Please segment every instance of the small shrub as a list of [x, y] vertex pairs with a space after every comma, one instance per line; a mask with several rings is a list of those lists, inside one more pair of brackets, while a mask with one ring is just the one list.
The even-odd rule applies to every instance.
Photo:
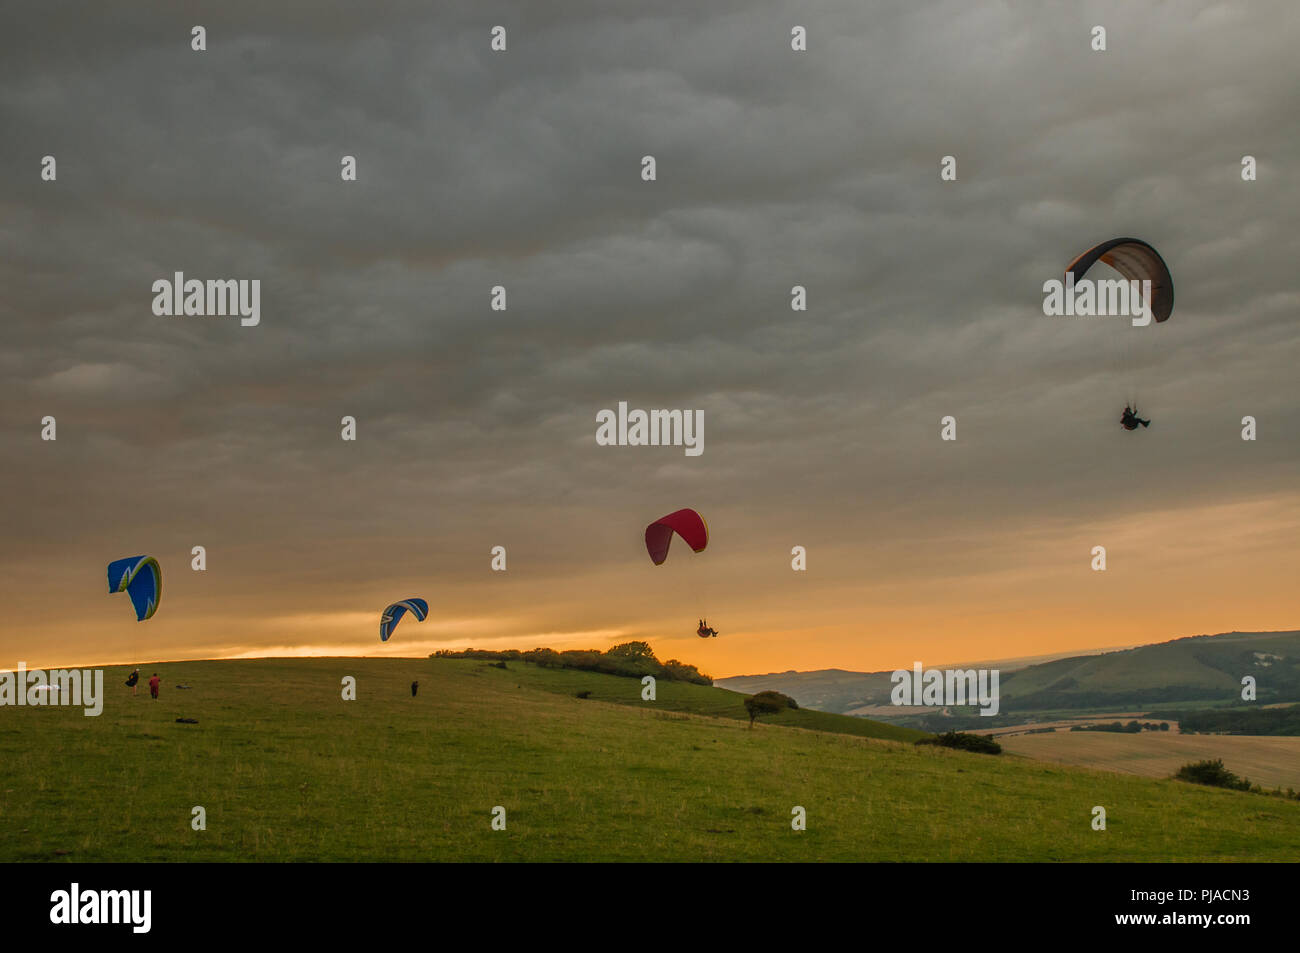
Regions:
[[1001, 745], [989, 737], [962, 732], [949, 731], [944, 733], [917, 740], [915, 745], [936, 745], [950, 748], [994, 755], [1000, 754], [1002, 750]]
[[1252, 788], [1248, 780], [1240, 778], [1224, 766], [1222, 759], [1214, 759], [1183, 765], [1174, 776], [1177, 779], [1204, 785], [1247, 791]]

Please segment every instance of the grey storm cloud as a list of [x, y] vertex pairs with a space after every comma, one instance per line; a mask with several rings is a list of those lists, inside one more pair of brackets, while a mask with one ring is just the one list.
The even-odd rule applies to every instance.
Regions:
[[[258, 539], [267, 560], [279, 538], [329, 564], [310, 543], [347, 555], [364, 539], [433, 533], [477, 554], [482, 522], [541, 540], [560, 518], [608, 540], [684, 495], [710, 502], [754, 541], [756, 513], [786, 512], [777, 521], [890, 538], [912, 520], [1094, 515], [1146, 505], [1097, 475], [1120, 456], [1165, 502], [1263, 494], [1294, 485], [1300, 448], [1293, 224], [1298, 220], [1295, 47], [1300, 9], [1287, 0], [1242, 4], [1182, 3], [464, 3], [7, 4], [0, 33], [1, 458], [7, 483], [5, 562], [66, 560], [69, 550], [108, 547], [131, 531], [208, 526], [231, 542]], [[1096, 325], [1041, 316], [1042, 284], [1091, 243], [1126, 233], [1152, 241], [1170, 263], [1179, 291], [1173, 320], [1121, 350]], [[706, 410], [704, 457], [596, 448], [595, 413], [617, 404]], [[260, 278], [263, 322], [153, 316], [150, 283], [178, 271], [195, 278]], [[1119, 451], [1114, 421], [1134, 385], [1157, 426]], [[1250, 478], [1236, 464], [1238, 420], [1249, 412], [1267, 421]], [[555, 564], [574, 574], [601, 560], [561, 547]], [[939, 417], [959, 418], [959, 447], [938, 445]], [[362, 439], [354, 448], [337, 439], [342, 415], [357, 416]], [[40, 446], [38, 421], [59, 417], [58, 449]], [[1240, 181], [1241, 155], [1259, 157], [1259, 182]], [[488, 30], [509, 29], [509, 53], [490, 52]], [[341, 156], [358, 157], [359, 182], [340, 182]], [[939, 159], [957, 157], [959, 182], [939, 182]], [[789, 51], [793, 25], [809, 28], [809, 52]], [[490, 287], [508, 288], [509, 311], [488, 310]], [[1093, 24], [1108, 27], [1108, 52], [1088, 49]], [[809, 311], [789, 311], [794, 284], [808, 287]], [[44, 154], [59, 159], [57, 183], [37, 177]], [[208, 52], [190, 51], [189, 28], [208, 28]], [[640, 181], [641, 156], [657, 157], [658, 182]]]

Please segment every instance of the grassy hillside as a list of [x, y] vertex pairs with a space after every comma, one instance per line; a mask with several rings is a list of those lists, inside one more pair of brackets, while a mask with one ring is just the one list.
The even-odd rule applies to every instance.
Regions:
[[[120, 685], [126, 670], [111, 670], [104, 715], [86, 719], [78, 709], [0, 708], [0, 860], [158, 861], [295, 860], [765, 860], [799, 861], [924, 860], [1293, 860], [1300, 852], [1300, 803], [1241, 793], [841, 734], [767, 724], [665, 710], [673, 693], [661, 685], [660, 703], [624, 703], [628, 680], [585, 673], [496, 669], [477, 661], [316, 659], [177, 663], [157, 666], [165, 681], [162, 701], [132, 696]], [[358, 680], [358, 701], [341, 702], [338, 687], [346, 674]], [[1094, 804], [1107, 807], [1108, 831], [1092, 831], [1089, 822]], [[808, 831], [790, 830], [791, 807], [807, 808]], [[507, 830], [492, 831], [489, 815], [496, 804], [507, 809]], [[191, 807], [206, 807], [207, 831], [191, 830]], [[598, 691], [621, 697], [618, 705], [594, 697]], [[683, 704], [711, 705], [707, 697], [685, 697]], [[417, 699], [408, 692], [413, 678], [422, 683]], [[591, 683], [593, 698], [572, 697]]]
[[[639, 680], [566, 669], [541, 668], [531, 664], [510, 662], [508, 668], [519, 684], [543, 690], [575, 695], [587, 690], [589, 699], [641, 707], [649, 704], [641, 700], [642, 687]], [[748, 716], [743, 706], [744, 695], [725, 689], [680, 682], [659, 680], [656, 686], [656, 709], [743, 720], [748, 725]], [[759, 722], [777, 725], [848, 734], [865, 737], [910, 742], [925, 736], [925, 732], [866, 719], [801, 708], [783, 712], [778, 716], [763, 716]]]

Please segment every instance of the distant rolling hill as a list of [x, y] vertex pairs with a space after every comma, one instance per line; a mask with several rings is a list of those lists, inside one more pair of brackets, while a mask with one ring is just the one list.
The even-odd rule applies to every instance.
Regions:
[[1097, 656], [1057, 660], [1014, 672], [1002, 681], [1003, 710], [1028, 710], [1058, 708], [1148, 707], [1158, 703], [1181, 702], [1241, 703], [1242, 677], [1249, 675], [1257, 679], [1259, 703], [1300, 700], [1300, 631], [1261, 633], [1233, 633], [1185, 638]]
[[748, 694], [769, 690], [779, 691], [796, 699], [801, 708], [843, 714], [861, 706], [875, 704], [889, 704], [890, 678], [887, 672], [869, 673], [832, 669], [805, 672], [791, 671], [759, 675], [714, 679], [715, 686]]
[[[1300, 701], [1300, 630], [1197, 636], [1125, 650], [1061, 658], [1001, 673], [1001, 713], [1098, 708], [1133, 709], [1175, 703], [1240, 703], [1241, 679], [1248, 674], [1257, 678], [1259, 703]], [[714, 684], [745, 693], [773, 689], [792, 696], [803, 707], [839, 713], [890, 704], [891, 672], [861, 673], [830, 669], [805, 673], [791, 672], [720, 679]], [[981, 663], [979, 667], [999, 667], [999, 663]]]

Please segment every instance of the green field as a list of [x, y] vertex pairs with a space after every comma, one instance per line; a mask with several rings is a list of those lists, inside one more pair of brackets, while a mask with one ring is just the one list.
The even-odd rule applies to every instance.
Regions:
[[[661, 682], [656, 703], [640, 702], [637, 680], [512, 664], [504, 671], [480, 661], [315, 659], [175, 663], [141, 667], [164, 675], [163, 700], [131, 696], [121, 684], [126, 669], [108, 670], [106, 711], [96, 719], [67, 708], [0, 708], [0, 860], [72, 861], [497, 860], [1047, 861], [1294, 860], [1300, 857], [1300, 802], [1046, 764], [1012, 756], [991, 757], [833, 731], [898, 732], [889, 728], [813, 712], [785, 712], [748, 729], [738, 696], [715, 688]], [[358, 680], [358, 701], [340, 700], [340, 679], [350, 673]], [[791, 831], [791, 807], [807, 808], [808, 830]], [[1093, 805], [1107, 808], [1108, 831], [1090, 829]], [[507, 830], [491, 830], [491, 811], [498, 804], [507, 810]], [[191, 807], [206, 807], [207, 831], [191, 830]], [[421, 682], [417, 699], [408, 693], [413, 678]]]

